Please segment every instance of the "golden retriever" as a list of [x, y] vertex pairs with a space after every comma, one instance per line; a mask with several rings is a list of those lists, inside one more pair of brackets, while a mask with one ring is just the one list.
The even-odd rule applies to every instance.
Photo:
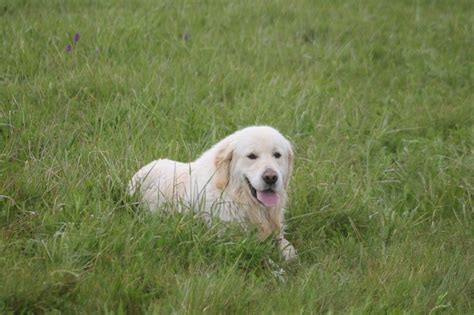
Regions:
[[237, 222], [245, 228], [252, 226], [256, 226], [262, 239], [271, 235], [276, 238], [284, 258], [288, 260], [296, 257], [296, 250], [284, 237], [284, 209], [287, 198], [287, 189], [292, 171], [293, 159], [293, 151], [290, 142], [275, 129], [267, 126], [253, 126], [239, 130], [220, 141], [193, 162], [183, 163], [166, 159], [155, 160], [142, 168], [134, 175], [129, 184], [129, 193], [133, 194], [138, 191], [144, 204], [151, 210], [157, 209], [165, 203], [173, 203], [178, 211], [186, 211], [190, 209], [201, 214], [207, 220], [216, 217], [223, 221]]

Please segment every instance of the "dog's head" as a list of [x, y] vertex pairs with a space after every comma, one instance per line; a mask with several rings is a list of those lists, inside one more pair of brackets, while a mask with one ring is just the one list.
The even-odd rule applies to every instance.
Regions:
[[292, 171], [293, 153], [291, 144], [275, 129], [265, 126], [257, 126], [243, 129], [229, 136], [217, 144], [217, 151], [215, 162], [217, 169], [215, 179], [216, 186], [220, 189], [226, 188], [247, 199], [245, 202], [251, 202], [267, 208], [282, 207], [286, 197], [286, 191]]

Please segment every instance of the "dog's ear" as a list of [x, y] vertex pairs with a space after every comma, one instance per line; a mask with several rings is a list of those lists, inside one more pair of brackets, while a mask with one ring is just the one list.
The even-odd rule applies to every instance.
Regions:
[[287, 175], [284, 181], [284, 185], [285, 189], [287, 189], [293, 172], [294, 156], [294, 152], [291, 143], [289, 143], [288, 156], [288, 170]]
[[214, 162], [216, 169], [214, 177], [214, 183], [217, 189], [222, 190], [227, 187], [229, 181], [230, 175], [230, 166], [232, 161], [233, 151], [234, 151], [231, 139], [225, 139], [217, 146], [217, 152], [215, 157]]

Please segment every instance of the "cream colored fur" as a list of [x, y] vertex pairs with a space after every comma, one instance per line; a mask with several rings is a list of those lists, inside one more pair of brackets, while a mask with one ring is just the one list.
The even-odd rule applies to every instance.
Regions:
[[[263, 239], [273, 235], [278, 242], [284, 257], [289, 260], [297, 255], [292, 245], [284, 237], [284, 209], [287, 199], [287, 189], [292, 171], [293, 155], [291, 144], [276, 129], [266, 126], [254, 126], [242, 129], [230, 135], [219, 142], [193, 162], [183, 163], [165, 159], [156, 160], [141, 168], [132, 178], [129, 185], [129, 193], [133, 194], [138, 191], [145, 205], [151, 210], [155, 210], [165, 203], [174, 203], [178, 211], [186, 211], [190, 209], [201, 214], [207, 221], [215, 217], [223, 221], [237, 222], [245, 228], [255, 225], [259, 230], [259, 235]], [[254, 192], [268, 190], [277, 195], [278, 202], [273, 206], [266, 206], [253, 195], [250, 187], [254, 187]], [[262, 178], [265, 170], [273, 170], [279, 179], [271, 186]]]

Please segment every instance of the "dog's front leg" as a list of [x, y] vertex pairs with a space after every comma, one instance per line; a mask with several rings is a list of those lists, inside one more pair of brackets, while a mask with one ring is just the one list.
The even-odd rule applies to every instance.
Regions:
[[280, 248], [283, 258], [287, 261], [289, 261], [297, 258], [297, 254], [296, 250], [291, 244], [288, 240], [286, 240], [282, 234], [281, 234], [278, 239], [279, 248]]

